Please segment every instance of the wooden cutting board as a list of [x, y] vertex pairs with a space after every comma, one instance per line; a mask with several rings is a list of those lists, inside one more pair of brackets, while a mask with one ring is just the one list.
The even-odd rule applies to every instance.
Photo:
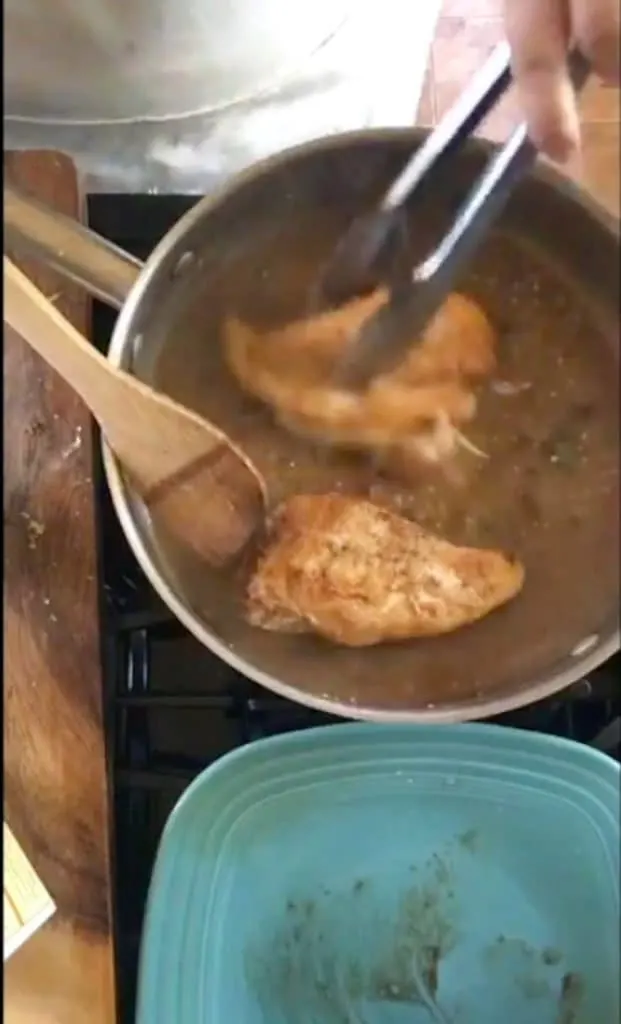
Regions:
[[[54, 899], [56, 911], [4, 964], [4, 1019], [7, 1024], [115, 1024], [116, 1007], [111, 915], [111, 885], [108, 782], [104, 737], [91, 431], [90, 416], [77, 397], [14, 332], [4, 328], [4, 374], [4, 818], [35, 871]], [[52, 152], [5, 153], [5, 177], [67, 215], [80, 217], [83, 209], [74, 164], [64, 155]], [[33, 261], [20, 266], [82, 332], [89, 333], [89, 303], [85, 293]]]

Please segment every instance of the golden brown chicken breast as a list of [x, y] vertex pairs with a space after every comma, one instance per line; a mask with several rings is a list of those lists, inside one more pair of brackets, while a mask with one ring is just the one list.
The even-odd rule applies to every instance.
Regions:
[[268, 544], [248, 588], [248, 617], [251, 624], [268, 630], [299, 633], [314, 632], [342, 645], [362, 646], [446, 633], [478, 620], [520, 592], [525, 577], [522, 564], [498, 551], [459, 547], [437, 537], [416, 524], [370, 502], [336, 493], [324, 495], [298, 495], [282, 503], [270, 521]]
[[244, 390], [270, 405], [285, 428], [318, 441], [377, 452], [395, 451], [423, 457], [427, 461], [438, 461], [453, 450], [460, 435], [456, 427], [472, 418], [477, 407], [472, 383], [492, 372], [495, 362], [495, 333], [485, 314], [471, 299], [452, 294], [399, 366], [375, 379], [363, 393], [340, 390], [333, 385], [334, 372], [346, 346], [364, 321], [388, 300], [387, 291], [379, 289], [371, 295], [351, 301], [339, 309], [263, 333], [236, 319], [228, 320], [225, 331], [225, 348], [229, 366]]

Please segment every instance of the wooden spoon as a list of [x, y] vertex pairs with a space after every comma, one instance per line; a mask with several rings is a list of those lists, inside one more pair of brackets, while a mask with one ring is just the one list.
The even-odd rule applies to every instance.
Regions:
[[85, 339], [28, 278], [5, 255], [4, 260], [4, 320], [64, 378], [82, 398], [101, 427], [104, 436], [148, 508], [167, 529], [203, 559], [218, 567], [242, 549], [265, 516], [266, 486], [256, 467], [223, 433], [204, 419], [116, 368]]

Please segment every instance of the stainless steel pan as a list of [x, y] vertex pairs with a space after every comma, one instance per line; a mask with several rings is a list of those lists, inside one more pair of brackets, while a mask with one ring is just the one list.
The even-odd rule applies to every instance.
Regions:
[[[244, 625], [242, 613], [243, 572], [219, 574], [190, 562], [146, 515], [108, 450], [103, 451], [108, 482], [120, 523], [144, 572], [165, 603], [195, 637], [246, 676], [291, 699], [343, 716], [380, 720], [453, 721], [490, 716], [546, 697], [585, 675], [619, 649], [618, 395], [619, 226], [591, 199], [550, 168], [539, 167], [520, 188], [463, 287], [486, 303], [500, 333], [500, 364], [532, 371], [531, 398], [516, 395], [505, 408], [502, 444], [477, 483], [473, 500], [478, 526], [496, 543], [513, 545], [527, 562], [527, 582], [521, 597], [475, 626], [446, 637], [363, 651], [337, 649], [318, 640], [261, 633]], [[392, 486], [352, 457], [323, 455], [282, 434], [262, 408], [245, 399], [224, 368], [218, 344], [222, 318], [233, 310], [256, 322], [281, 322], [301, 314], [310, 281], [347, 222], [379, 197], [423, 136], [418, 130], [351, 133], [305, 145], [260, 163], [196, 205], [161, 241], [144, 266], [86, 231], [5, 188], [5, 244], [45, 259], [119, 310], [108, 358], [199, 410], [238, 439], [262, 465], [275, 500], [286, 492], [342, 486], [359, 492]], [[489, 145], [473, 141], [455, 160], [450, 175], [436, 180], [411, 213], [413, 236], [423, 245], [456, 206], [489, 155]], [[551, 416], [566, 391], [579, 396], [584, 388], [582, 434], [586, 454], [572, 471], [563, 463]], [[548, 452], [550, 466], [540, 471], [540, 490], [550, 506], [547, 520], [531, 491], [520, 490], [533, 466], [524, 453]], [[469, 537], [464, 507], [442, 512], [447, 531], [459, 541]], [[570, 333], [574, 347], [550, 384], [554, 356]], [[548, 375], [549, 401], [542, 395], [537, 362]], [[520, 418], [534, 430], [518, 438]], [[485, 495], [491, 511], [485, 524]]]

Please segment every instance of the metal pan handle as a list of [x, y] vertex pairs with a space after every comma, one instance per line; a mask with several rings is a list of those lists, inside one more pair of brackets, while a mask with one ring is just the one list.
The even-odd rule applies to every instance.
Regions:
[[94, 297], [117, 309], [122, 306], [142, 268], [140, 261], [74, 220], [51, 210], [13, 187], [4, 185], [4, 217], [5, 247], [28, 256], [40, 259], [64, 276], [83, 287]]

